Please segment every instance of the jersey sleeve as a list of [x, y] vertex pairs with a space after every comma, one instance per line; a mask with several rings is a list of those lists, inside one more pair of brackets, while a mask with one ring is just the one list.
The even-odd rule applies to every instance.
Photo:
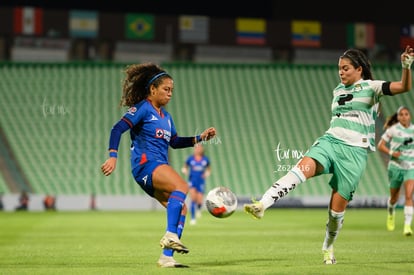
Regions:
[[109, 146], [108, 150], [112, 149], [117, 150], [118, 150], [122, 134], [130, 128], [129, 124], [123, 119], [122, 119], [119, 121], [112, 127], [109, 140]]
[[384, 95], [388, 95], [389, 94], [388, 92], [383, 90], [383, 84], [387, 81], [381, 80], [371, 80], [369, 83], [370, 86], [378, 97], [380, 97]]
[[390, 128], [389, 128], [385, 131], [381, 137], [381, 140], [382, 138], [385, 142], [389, 143], [391, 140], [393, 135], [392, 130], [393, 132], [393, 127], [392, 127]]
[[109, 149], [113, 149], [118, 150], [118, 149], [122, 134], [133, 127], [135, 125], [142, 119], [145, 113], [145, 112], [144, 108], [138, 108], [143, 104], [141, 103], [131, 107], [130, 107], [120, 120], [114, 125], [111, 131], [109, 143]]
[[142, 103], [141, 103], [131, 107], [130, 107], [124, 115], [123, 118], [126, 122], [130, 124], [130, 128], [131, 128], [136, 125], [144, 118], [146, 113], [147, 113], [147, 109], [142, 106]]

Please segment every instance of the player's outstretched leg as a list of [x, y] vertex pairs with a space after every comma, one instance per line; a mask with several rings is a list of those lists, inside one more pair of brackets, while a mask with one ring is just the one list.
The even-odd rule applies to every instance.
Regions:
[[261, 219], [264, 215], [264, 210], [265, 210], [263, 205], [260, 201], [256, 201], [252, 200], [254, 201], [250, 204], [244, 204], [244, 209], [246, 213], [250, 214], [256, 219]]
[[291, 191], [295, 189], [298, 185], [306, 180], [306, 178], [302, 171], [296, 166], [285, 175], [281, 178], [270, 187], [263, 195], [260, 201], [254, 201], [250, 204], [245, 204], [244, 207], [245, 212], [250, 214], [257, 219], [261, 219], [264, 215], [264, 211], [275, 203], [280, 199], [284, 197]]

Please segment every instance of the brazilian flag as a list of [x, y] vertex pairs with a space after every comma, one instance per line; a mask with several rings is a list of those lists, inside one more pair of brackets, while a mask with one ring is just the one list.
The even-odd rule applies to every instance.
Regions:
[[150, 14], [144, 14], [130, 13], [126, 15], [126, 38], [131, 39], [154, 40], [154, 16]]

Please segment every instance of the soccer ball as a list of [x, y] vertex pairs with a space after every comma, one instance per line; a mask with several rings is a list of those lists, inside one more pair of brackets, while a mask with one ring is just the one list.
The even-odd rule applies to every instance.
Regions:
[[206, 207], [210, 214], [218, 218], [224, 218], [228, 217], [234, 213], [237, 207], [237, 198], [235, 194], [227, 187], [219, 186], [209, 191], [206, 197]]

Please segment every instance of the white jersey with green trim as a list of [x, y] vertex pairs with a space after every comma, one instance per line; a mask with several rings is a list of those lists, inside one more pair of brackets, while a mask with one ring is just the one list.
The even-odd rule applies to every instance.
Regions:
[[414, 125], [412, 124], [407, 128], [399, 123], [397, 123], [388, 128], [381, 137], [384, 141], [388, 143], [390, 150], [397, 152], [398, 151], [402, 153], [398, 158], [390, 157], [389, 164], [405, 170], [414, 169]]
[[375, 136], [375, 121], [378, 115], [380, 98], [383, 96], [382, 85], [385, 81], [381, 80], [363, 80], [361, 79], [352, 85], [346, 86], [341, 83], [333, 90], [333, 99], [331, 107], [332, 111], [332, 117], [330, 123], [330, 128], [325, 132], [331, 135], [349, 145], [365, 148], [373, 152], [376, 151]]

